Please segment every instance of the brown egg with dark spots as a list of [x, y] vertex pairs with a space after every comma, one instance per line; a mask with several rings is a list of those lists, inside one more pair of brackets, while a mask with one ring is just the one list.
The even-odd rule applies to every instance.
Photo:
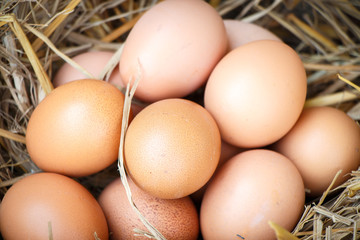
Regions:
[[[139, 188], [128, 177], [128, 180], [132, 195], [134, 201], [139, 210], [148, 221], [168, 240], [174, 239], [193, 240], [197, 240], [199, 233], [199, 218], [195, 206], [190, 197], [186, 197], [177, 199], [161, 199], [150, 195]], [[108, 221], [111, 239], [115, 240], [126, 239], [149, 239], [146, 237], [135, 236], [134, 228], [149, 232], [140, 220], [128, 201], [125, 190], [119, 178], [110, 183], [103, 191], [99, 197], [99, 202], [103, 210]]]

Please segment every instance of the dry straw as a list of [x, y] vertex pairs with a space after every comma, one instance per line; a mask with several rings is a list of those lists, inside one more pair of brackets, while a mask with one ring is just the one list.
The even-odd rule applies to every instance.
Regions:
[[[51, 79], [58, 68], [66, 61], [86, 75], [106, 80], [119, 61], [123, 44], [129, 31], [145, 11], [159, 1], [153, 0], [65, 0], [44, 0], [36, 1], [2, 0], [0, 4], [0, 171], [0, 194], [1, 200], [9, 187], [20, 179], [39, 170], [32, 162], [27, 153], [25, 143], [26, 126], [33, 110], [45, 95], [52, 91]], [[258, 24], [272, 31], [297, 51], [304, 63], [308, 77], [308, 85], [307, 106], [333, 106], [347, 113], [356, 121], [360, 120], [359, 82], [360, 70], [360, 5], [358, 0], [341, 0], [335, 1], [315, 0], [208, 0], [224, 18], [240, 19]], [[359, 206], [360, 202], [360, 170], [352, 171], [350, 180], [335, 189], [329, 188], [321, 198], [308, 202], [304, 208], [304, 213], [293, 232], [289, 233], [273, 222], [268, 222], [280, 239], [360, 239], [358, 232], [360, 228]], [[104, 50], [117, 52], [99, 76], [92, 76], [82, 67], [72, 61], [71, 57], [79, 53], [93, 50]], [[78, 179], [97, 196], [110, 180], [118, 176], [117, 166], [126, 187], [121, 144], [118, 164], [93, 176]], [[146, 227], [147, 231], [136, 229], [135, 234], [160, 239], [164, 238], [141, 215], [131, 197], [131, 190], [127, 188], [130, 203]], [[127, 128], [127, 115], [135, 88], [127, 88], [123, 127]], [[141, 74], [135, 77], [141, 80]]]

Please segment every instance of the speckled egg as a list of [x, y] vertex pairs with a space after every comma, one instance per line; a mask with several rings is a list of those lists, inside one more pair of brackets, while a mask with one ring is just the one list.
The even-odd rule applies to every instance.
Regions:
[[[193, 203], [189, 197], [174, 199], [160, 199], [148, 194], [138, 187], [128, 178], [129, 185], [132, 195], [134, 201], [139, 210], [146, 219], [167, 239], [171, 239], [196, 240], [199, 234], [199, 220], [197, 211]], [[140, 220], [128, 201], [125, 190], [119, 178], [115, 180], [104, 189], [99, 198], [99, 202], [104, 211], [109, 225], [110, 234], [112, 240], [129, 239], [147, 239], [149, 238], [136, 236], [134, 230], [136, 228], [149, 232]]]

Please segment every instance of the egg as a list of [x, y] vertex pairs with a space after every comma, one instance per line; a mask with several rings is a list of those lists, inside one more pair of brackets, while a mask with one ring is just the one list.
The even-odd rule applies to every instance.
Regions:
[[[73, 62], [74, 61], [91, 74], [97, 79], [109, 61], [113, 57], [114, 53], [109, 51], [89, 51], [77, 55], [72, 58]], [[87, 79], [88, 77], [79, 70], [73, 67], [73, 66], [66, 62], [59, 69], [56, 73], [53, 79], [53, 83], [54, 87], [57, 87], [71, 81], [81, 79]], [[108, 80], [110, 83], [120, 87], [124, 86], [120, 78], [120, 75], [118, 67], [115, 67]]]
[[245, 22], [240, 20], [229, 19], [225, 19], [224, 24], [226, 29], [228, 41], [229, 42], [228, 47], [228, 52], [244, 44], [259, 40], [271, 40], [282, 41], [281, 39], [267, 29], [254, 23]]
[[205, 107], [215, 119], [219, 127], [223, 140], [233, 145], [243, 148], [259, 148], [275, 142], [285, 135], [292, 127], [300, 115], [304, 105], [307, 87], [306, 73], [301, 59], [293, 49], [280, 41], [268, 40], [259, 40], [241, 46], [228, 53], [216, 66], [210, 76], [205, 88], [204, 99]]
[[181, 1], [173, 0], [167, 0], [159, 3], [147, 11], [139, 20], [130, 32], [126, 40], [120, 61], [119, 67], [122, 81], [126, 84], [131, 80], [140, 77], [141, 79], [134, 96], [143, 101], [152, 102], [168, 98], [177, 98], [186, 96], [197, 89], [204, 84], [213, 68], [226, 52], [227, 42], [225, 27], [221, 17], [213, 7], [204, 1], [200, 0], [185, 0]]
[[159, 198], [170, 199], [180, 198], [188, 195], [194, 192], [203, 186], [210, 178], [214, 172], [219, 161], [221, 145], [221, 137], [216, 123], [207, 110], [198, 104], [188, 100], [173, 98], [158, 101], [149, 105], [136, 115], [129, 126], [125, 137], [124, 146], [125, 161], [126, 167], [131, 177], [138, 186], [150, 194]]
[[2, 201], [0, 212], [0, 226], [2, 234], [5, 240], [34, 239], [38, 240], [59, 239], [66, 239], [83, 240], [95, 239], [95, 234], [102, 240], [108, 239], [108, 228], [104, 213], [96, 200], [87, 189], [79, 183], [72, 179], [59, 174], [51, 173], [37, 173], [26, 177], [15, 183], [6, 193]]
[[216, 173], [210, 183], [206, 191], [201, 205], [200, 216], [200, 224], [202, 236], [205, 240], [218, 239], [226, 239], [267, 240], [276, 239], [275, 233], [268, 224], [268, 221], [273, 221], [289, 231], [293, 229], [298, 221], [303, 211], [305, 199], [304, 185], [300, 173], [292, 162], [284, 156], [274, 151], [263, 149], [255, 149], [242, 152], [238, 154], [226, 162]]
[[45, 171], [54, 172], [76, 177], [89, 175], [101, 171], [117, 160], [120, 140], [122, 115], [124, 100], [124, 96], [116, 87], [105, 81], [90, 79], [83, 79], [70, 82], [56, 88], [40, 102], [31, 115], [27, 128], [26, 137], [26, 147], [33, 162], [40, 168]]
[[[199, 234], [199, 219], [197, 211], [193, 203], [189, 197], [174, 199], [160, 199], [148, 194], [139, 188], [128, 178], [129, 185], [134, 202], [142, 214], [166, 239], [171, 240], [171, 239], [196, 240]], [[118, 178], [108, 185], [103, 191], [99, 197], [99, 202], [106, 216], [109, 226], [110, 234], [112, 240], [129, 239], [149, 239], [146, 237], [135, 236], [134, 228], [149, 232], [140, 220], [128, 201], [125, 189], [122, 184], [120, 178]]]
[[293, 161], [293, 162], [299, 170], [304, 180], [305, 186], [309, 191], [308, 195], [314, 197], [320, 196], [329, 186], [338, 171], [342, 170], [341, 174], [336, 181], [333, 187], [337, 187], [344, 182], [350, 177], [349, 173], [359, 167], [360, 163], [360, 128], [346, 113], [338, 109], [331, 107], [310, 107], [305, 108], [298, 121], [288, 134], [274, 144], [273, 149], [283, 154]]

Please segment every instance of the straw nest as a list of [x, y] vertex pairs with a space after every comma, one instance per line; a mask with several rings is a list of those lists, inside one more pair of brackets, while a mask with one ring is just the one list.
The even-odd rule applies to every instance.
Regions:
[[[26, 127], [30, 116], [35, 107], [44, 96], [52, 90], [51, 78], [64, 61], [71, 62], [69, 57], [91, 49], [117, 51], [123, 43], [129, 31], [136, 22], [141, 14], [158, 1], [154, 0], [110, 0], [106, 1], [94, 0], [70, 0], [66, 1], [54, 0], [29, 1], [13, 0], [2, 0], [0, 4], [0, 82], [0, 194], [1, 200], [9, 187], [21, 178], [40, 170], [31, 161], [26, 151], [25, 140]], [[304, 63], [308, 76], [308, 93], [306, 106], [334, 106], [346, 112], [356, 121], [360, 120], [360, 112], [359, 89], [355, 83], [360, 80], [360, 3], [356, 0], [338, 0], [334, 1], [318, 0], [275, 0], [269, 1], [253, 0], [210, 0], [209, 3], [213, 5], [224, 18], [240, 19], [260, 25], [272, 31], [297, 51]], [[341, 186], [335, 189], [329, 188], [321, 198], [307, 203], [303, 216], [292, 233], [288, 233], [274, 223], [270, 223], [280, 239], [358, 239], [360, 236], [357, 232], [360, 227], [359, 207], [360, 203], [360, 171], [354, 171], [351, 178]], [[79, 180], [93, 192], [95, 197], [113, 177], [118, 175], [116, 165], [102, 172]], [[107, 71], [111, 71], [114, 66], [110, 64]]]

